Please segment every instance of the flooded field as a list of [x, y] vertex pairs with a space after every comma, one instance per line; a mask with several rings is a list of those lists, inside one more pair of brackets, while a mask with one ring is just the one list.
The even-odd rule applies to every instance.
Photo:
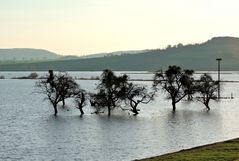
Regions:
[[[112, 161], [131, 160], [158, 155], [196, 146], [239, 137], [239, 121], [238, 117], [239, 111], [239, 83], [223, 83], [223, 90], [221, 95], [228, 98], [233, 93], [234, 99], [221, 100], [220, 102], [211, 102], [211, 111], [207, 112], [202, 104], [195, 102], [191, 103], [185, 102], [181, 102], [177, 104], [177, 111], [174, 115], [171, 111], [171, 105], [170, 101], [165, 99], [165, 93], [158, 93], [157, 99], [149, 104], [140, 106], [141, 111], [139, 115], [135, 117], [127, 112], [118, 111], [114, 111], [111, 117], [91, 114], [94, 110], [88, 105], [84, 108], [85, 112], [84, 116], [80, 118], [80, 112], [76, 109], [74, 104], [69, 100], [65, 109], [60, 107], [59, 116], [53, 117], [53, 108], [47, 101], [43, 102], [44, 96], [36, 93], [36, 88], [34, 87], [36, 80], [27, 80], [9, 79], [13, 77], [26, 76], [31, 72], [0, 72], [6, 79], [0, 80], [0, 140], [1, 144], [0, 149], [0, 160], [54, 160], [58, 161], [71, 160], [95, 160]], [[69, 72], [70, 75], [77, 78], [89, 78], [99, 76], [102, 72]], [[87, 91], [94, 91], [97, 80], [78, 80], [77, 82]], [[221, 76], [222, 80], [233, 81], [239, 81], [239, 72], [224, 72]], [[128, 72], [132, 79], [152, 79], [152, 74], [143, 72], [139, 73], [132, 72]], [[147, 81], [138, 81], [137, 83], [148, 85], [150, 87], [153, 82]], [[213, 72], [213, 78], [217, 78], [216, 72]], [[43, 76], [47, 73], [39, 72], [39, 75]], [[119, 74], [126, 72], [116, 72]]]

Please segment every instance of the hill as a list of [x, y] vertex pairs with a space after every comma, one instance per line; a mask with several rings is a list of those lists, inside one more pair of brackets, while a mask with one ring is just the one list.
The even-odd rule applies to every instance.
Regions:
[[45, 50], [39, 49], [21, 48], [15, 48], [11, 49], [0, 49], [0, 61], [20, 61], [37, 60], [43, 60], [56, 59], [60, 57], [60, 55], [58, 55], [55, 53]]
[[107, 57], [110, 56], [118, 56], [126, 54], [137, 54], [142, 53], [148, 50], [130, 50], [126, 51], [120, 51], [105, 53], [100, 53], [83, 56], [78, 57], [84, 59], [93, 58]]
[[19, 64], [14, 64], [0, 65], [0, 70], [17, 71], [25, 71], [32, 70], [39, 71], [51, 69], [55, 70], [64, 71], [97, 71], [102, 70], [108, 68], [113, 70], [124, 71], [138, 71], [142, 70], [149, 71], [154, 71], [160, 69], [165, 69], [169, 65], [178, 65], [187, 68], [197, 70], [217, 70], [217, 65], [216, 58], [222, 58], [222, 70], [239, 70], [239, 38], [229, 37], [215, 37], [203, 43], [199, 44], [194, 44], [184, 45], [180, 44], [173, 46], [174, 47], [169, 46], [165, 49], [160, 49], [148, 50], [138, 54], [125, 54], [114, 56], [109, 56], [97, 58], [79, 59], [65, 60], [42, 62], [37, 63]]

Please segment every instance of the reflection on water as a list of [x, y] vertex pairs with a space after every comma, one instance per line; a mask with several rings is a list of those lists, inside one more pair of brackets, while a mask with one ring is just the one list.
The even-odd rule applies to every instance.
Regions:
[[[140, 115], [136, 117], [128, 114], [127, 112], [115, 111], [111, 118], [100, 115], [93, 115], [89, 114], [93, 111], [90, 107], [85, 107], [86, 116], [80, 117], [80, 112], [69, 101], [67, 109], [60, 108], [58, 117], [52, 116], [53, 110], [48, 102], [42, 102], [43, 96], [38, 94], [34, 93], [34, 80], [0, 80], [0, 136], [1, 145], [0, 150], [0, 160], [77, 160], [129, 160], [157, 155], [205, 144], [237, 137], [239, 136], [239, 123], [238, 116], [239, 108], [237, 108], [239, 96], [239, 84], [234, 84], [226, 83], [222, 94], [226, 95], [233, 91], [236, 98], [232, 100], [223, 100], [219, 103], [215, 102], [211, 103], [212, 110], [208, 113], [201, 104], [196, 102], [192, 103], [182, 102], [177, 105], [177, 112], [172, 114], [170, 101], [164, 99], [164, 95], [160, 93], [155, 101], [147, 105], [141, 105]], [[92, 91], [94, 90], [96, 81], [79, 81], [81, 87]], [[150, 82], [139, 82], [145, 84], [150, 86]]]

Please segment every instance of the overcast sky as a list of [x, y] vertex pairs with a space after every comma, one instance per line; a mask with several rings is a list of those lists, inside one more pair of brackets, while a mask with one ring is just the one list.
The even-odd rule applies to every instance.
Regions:
[[170, 44], [174, 45], [180, 42], [184, 44], [190, 43], [203, 42], [215, 36], [230, 36], [239, 37], [239, 0], [0, 0], [0, 48], [40, 48], [50, 50], [62, 54], [77, 54], [79, 55], [122, 50], [128, 50], [158, 48], [162, 48]]

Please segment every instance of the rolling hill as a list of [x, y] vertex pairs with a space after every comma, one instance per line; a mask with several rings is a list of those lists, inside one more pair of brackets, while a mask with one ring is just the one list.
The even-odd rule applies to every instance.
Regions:
[[0, 49], [0, 60], [3, 61], [15, 61], [32, 60], [43, 60], [56, 59], [60, 57], [62, 57], [61, 56], [57, 54], [46, 50], [40, 49], [21, 48], [14, 48], [12, 49]]
[[197, 70], [217, 70], [217, 65], [216, 58], [222, 58], [222, 70], [239, 70], [239, 38], [229, 37], [215, 37], [203, 43], [199, 44], [193, 44], [185, 45], [179, 44], [172, 47], [170, 46], [165, 49], [157, 49], [144, 51], [138, 54], [126, 54], [110, 56], [103, 57], [97, 58], [92, 58], [65, 60], [51, 61], [35, 63], [14, 64], [10, 64], [0, 65], [0, 70], [5, 71], [27, 71], [31, 70], [38, 71], [44, 71], [50, 69], [62, 71], [99, 71], [107, 68], [109, 69], [121, 71], [154, 71], [160, 69], [165, 69], [169, 65], [178, 65], [187, 68]]

